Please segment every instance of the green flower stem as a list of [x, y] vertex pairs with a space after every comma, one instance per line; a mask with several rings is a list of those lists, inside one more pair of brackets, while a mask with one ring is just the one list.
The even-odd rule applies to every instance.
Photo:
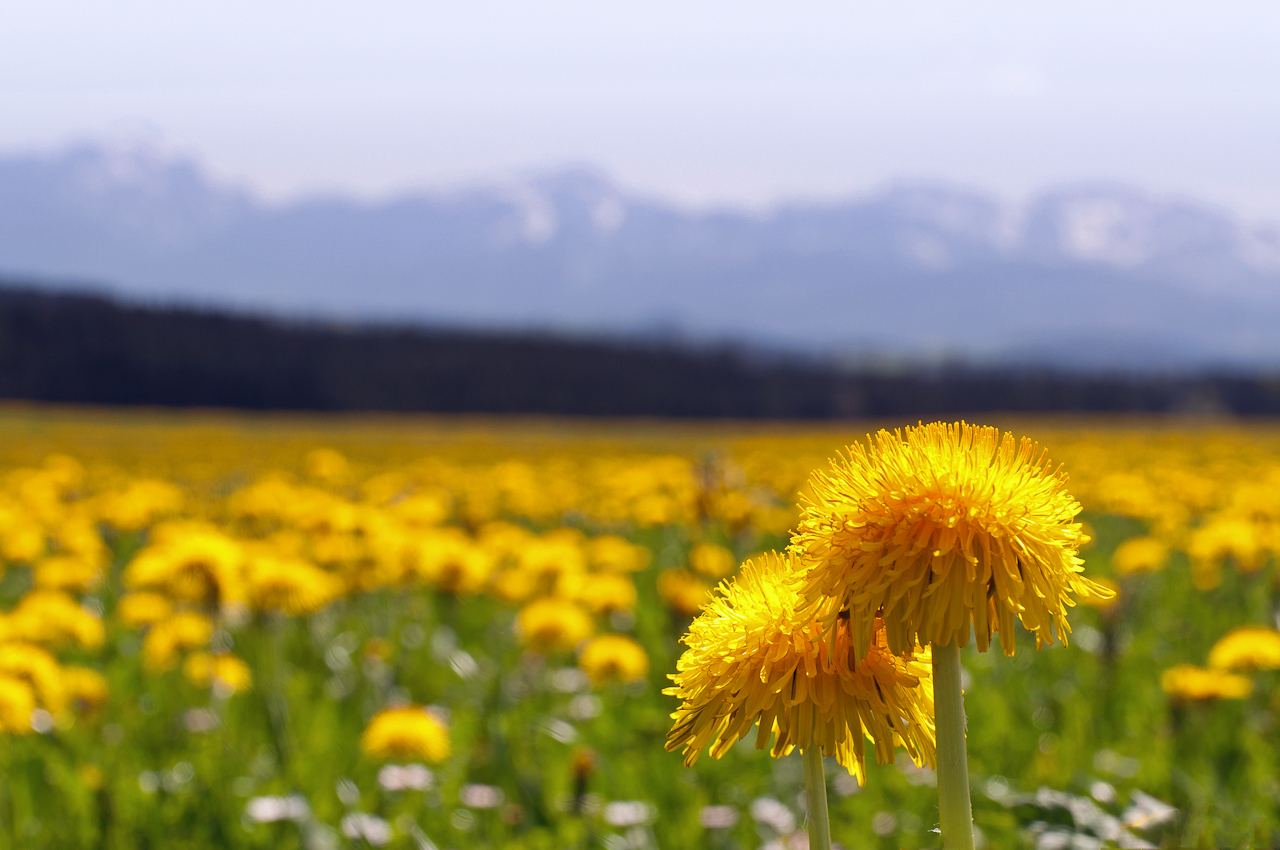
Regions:
[[974, 850], [974, 841], [965, 738], [966, 722], [961, 684], [960, 648], [953, 642], [945, 646], [932, 646], [937, 754], [937, 780], [941, 833], [945, 850]]
[[831, 846], [826, 780], [821, 746], [812, 745], [802, 751], [806, 789], [809, 843], [809, 850], [830, 850]]

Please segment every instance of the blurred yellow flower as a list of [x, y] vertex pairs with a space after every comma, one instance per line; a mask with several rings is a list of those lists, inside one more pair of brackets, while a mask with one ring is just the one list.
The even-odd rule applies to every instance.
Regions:
[[806, 574], [801, 605], [823, 607], [821, 615], [828, 629], [847, 612], [856, 653], [869, 651], [877, 618], [883, 615], [890, 649], [896, 654], [911, 651], [917, 643], [966, 646], [972, 629], [980, 652], [988, 649], [992, 635], [998, 633], [1007, 656], [1015, 652], [1015, 620], [1036, 636], [1038, 648], [1067, 637], [1066, 608], [1074, 604], [1071, 593], [1107, 597], [1107, 590], [1083, 577], [1077, 551], [1084, 538], [1075, 517], [1082, 508], [1065, 490], [1066, 474], [1051, 467], [1043, 450], [1030, 440], [963, 423], [934, 423], [868, 438], [868, 445], [856, 444], [826, 472], [815, 472], [792, 546]]
[[407, 706], [383, 710], [372, 718], [361, 736], [360, 745], [365, 754], [380, 758], [420, 759], [429, 763], [440, 763], [449, 757], [451, 750], [448, 728], [431, 713], [419, 706]]
[[120, 491], [104, 494], [98, 501], [98, 511], [103, 520], [117, 529], [124, 531], [139, 531], [152, 525], [156, 520], [177, 514], [184, 507], [184, 497], [181, 490], [169, 482], [155, 479], [139, 479], [131, 481]]
[[423, 529], [439, 526], [448, 519], [450, 511], [450, 499], [447, 492], [439, 489], [416, 493], [392, 505], [389, 512], [409, 528]]
[[126, 568], [123, 578], [126, 588], [163, 591], [175, 599], [196, 603], [215, 611], [228, 603], [242, 602], [244, 598], [241, 570], [243, 558], [242, 548], [236, 541], [219, 531], [192, 523], [176, 523], [158, 527], [153, 533], [156, 541], [139, 552]]
[[168, 597], [158, 593], [148, 592], [131, 592], [122, 596], [117, 605], [116, 614], [125, 625], [134, 629], [147, 627], [167, 618], [172, 614], [173, 604]]
[[637, 591], [631, 578], [622, 574], [605, 573], [585, 576], [576, 595], [578, 601], [594, 614], [607, 614], [616, 611], [632, 611], [637, 603]]
[[537, 652], [571, 650], [593, 633], [594, 626], [589, 615], [575, 603], [557, 598], [544, 598], [533, 601], [521, 609], [517, 616], [515, 624], [517, 633], [523, 643]]
[[184, 676], [193, 684], [202, 688], [214, 685], [226, 695], [242, 693], [252, 686], [252, 674], [247, 664], [237, 656], [227, 653], [212, 654], [204, 651], [192, 653], [186, 660], [183, 667]]
[[558, 582], [566, 575], [579, 575], [586, 571], [586, 559], [581, 546], [573, 536], [549, 533], [530, 541], [518, 554], [520, 568], [535, 578], [536, 585], [544, 592], [553, 592]]
[[1218, 640], [1209, 653], [1209, 664], [1212, 668], [1227, 670], [1271, 670], [1280, 669], [1280, 632], [1272, 628], [1261, 626], [1244, 626], [1234, 629]]
[[931, 662], [928, 647], [897, 656], [888, 650], [883, 624], [875, 622], [872, 648], [859, 656], [843, 617], [828, 638], [810, 613], [797, 609], [800, 599], [794, 555], [769, 553], [744, 564], [738, 578], [721, 585], [682, 641], [689, 647], [678, 661], [675, 686], [663, 691], [682, 700], [666, 743], [667, 750], [683, 749], [686, 765], [692, 765], [708, 742], [716, 759], [757, 726], [756, 748], [763, 748], [773, 736], [772, 756], [779, 757], [798, 747], [820, 746], [825, 755], [833, 757], [862, 783], [865, 779], [865, 738], [873, 740], [878, 763], [893, 763], [895, 746], [904, 746], [915, 763], [933, 766], [935, 755]]
[[172, 667], [181, 651], [204, 647], [210, 643], [213, 632], [213, 623], [207, 616], [189, 611], [181, 611], [164, 620], [156, 623], [149, 629], [144, 638], [142, 652], [145, 665], [151, 671], [162, 672]]
[[102, 707], [108, 699], [109, 691], [107, 680], [99, 671], [90, 668], [78, 666], [67, 666], [62, 668], [62, 678], [67, 698], [76, 709], [83, 713], [91, 713]]
[[0, 672], [0, 732], [15, 734], [27, 734], [33, 731], [30, 721], [32, 713], [36, 707], [35, 693], [26, 679]]
[[25, 595], [9, 613], [0, 615], [0, 639], [54, 646], [70, 643], [89, 648], [101, 647], [105, 637], [104, 627], [100, 619], [87, 611], [72, 597], [59, 591], [35, 590]]
[[1241, 699], [1252, 693], [1253, 685], [1251, 680], [1243, 676], [1215, 669], [1207, 669], [1188, 664], [1182, 664], [1162, 672], [1161, 683], [1162, 689], [1174, 699], [1184, 701], [1203, 701], [1221, 699]]
[[600, 571], [628, 573], [638, 571], [646, 567], [650, 559], [650, 551], [645, 547], [633, 544], [618, 535], [601, 535], [590, 540], [586, 546], [588, 560], [592, 568]]
[[711, 586], [690, 572], [681, 569], [665, 570], [658, 576], [657, 588], [661, 597], [672, 610], [684, 616], [692, 616], [698, 613], [711, 596]]
[[689, 564], [696, 572], [713, 580], [718, 580], [729, 576], [737, 566], [737, 560], [732, 551], [722, 546], [706, 543], [695, 546], [689, 553]]
[[495, 558], [487, 549], [477, 545], [455, 528], [430, 533], [422, 536], [420, 554], [423, 577], [444, 592], [467, 595], [477, 593], [485, 588], [495, 568]]
[[643, 680], [647, 676], [649, 668], [649, 659], [643, 647], [631, 637], [615, 634], [605, 634], [590, 640], [583, 648], [579, 656], [579, 665], [587, 674], [592, 684], [599, 686], [615, 681], [628, 682]]
[[44, 557], [35, 564], [32, 575], [34, 585], [41, 589], [77, 592], [83, 592], [97, 587], [101, 581], [101, 570], [98, 564], [79, 556], [58, 554]]
[[270, 550], [256, 551], [247, 559], [245, 569], [245, 582], [247, 601], [253, 609], [261, 611], [275, 611], [294, 616], [309, 614], [321, 610], [341, 595], [345, 589], [340, 579], [299, 558], [276, 553]]
[[1211, 590], [1221, 584], [1221, 572], [1224, 562], [1230, 558], [1242, 572], [1252, 572], [1261, 567], [1265, 553], [1258, 528], [1247, 519], [1228, 517], [1218, 517], [1193, 530], [1187, 545], [1187, 552], [1191, 559], [1193, 583], [1199, 590]]
[[38, 520], [20, 505], [0, 499], [0, 557], [10, 563], [32, 563], [46, 552], [47, 543], [45, 530]]
[[1169, 547], [1163, 542], [1150, 536], [1143, 536], [1128, 539], [1117, 548], [1111, 559], [1117, 573], [1121, 576], [1158, 571], [1165, 567], [1169, 559]]
[[0, 676], [21, 680], [27, 684], [33, 692], [37, 707], [42, 707], [54, 714], [60, 713], [66, 706], [67, 694], [62, 671], [57, 661], [49, 652], [38, 646], [22, 643], [0, 643]]

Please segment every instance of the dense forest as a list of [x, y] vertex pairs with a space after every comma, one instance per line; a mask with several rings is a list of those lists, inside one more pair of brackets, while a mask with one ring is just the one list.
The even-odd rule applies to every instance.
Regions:
[[1229, 373], [1174, 376], [1073, 374], [1041, 369], [926, 368], [894, 372], [842, 369], [818, 360], [785, 357], [728, 346], [710, 347], [677, 343], [368, 324], [353, 326], [271, 319], [200, 309], [130, 305], [89, 294], [53, 294], [28, 287], [0, 286], [0, 397], [49, 402], [335, 411], [534, 413], [588, 415], [815, 419], [876, 416], [921, 416], [991, 412], [1221, 412], [1248, 415], [1280, 413], [1280, 377]]

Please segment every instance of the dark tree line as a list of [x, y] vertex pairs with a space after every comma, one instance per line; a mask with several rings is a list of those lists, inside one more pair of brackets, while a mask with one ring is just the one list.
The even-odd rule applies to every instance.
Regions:
[[8, 286], [0, 289], [0, 397], [50, 402], [336, 411], [462, 412], [814, 419], [863, 416], [921, 416], [991, 412], [1156, 412], [1210, 410], [1246, 414], [1280, 414], [1280, 378], [1241, 373], [1176, 377], [1084, 375], [1040, 370], [929, 369], [902, 374], [845, 371], [814, 361], [767, 356], [733, 348], [695, 348], [672, 343], [565, 338], [542, 334], [469, 331], [369, 325], [352, 327], [270, 320], [196, 309], [131, 306], [93, 295], [55, 294]]

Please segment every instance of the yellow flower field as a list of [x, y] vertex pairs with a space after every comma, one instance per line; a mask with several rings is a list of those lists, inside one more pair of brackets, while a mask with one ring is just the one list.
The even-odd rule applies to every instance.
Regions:
[[[11, 406], [0, 410], [0, 847], [796, 847], [803, 820], [799, 756], [757, 759], [755, 730], [699, 725], [691, 714], [675, 748], [663, 747], [680, 701], [664, 692], [684, 647], [678, 642], [714, 588], [754, 556], [753, 581], [764, 584], [800, 519], [799, 505], [836, 497], [807, 490], [810, 473], [877, 428], [912, 422], [832, 425], [475, 418], [236, 415]], [[1280, 424], [1130, 419], [1011, 419], [986, 423], [1038, 440], [1083, 506], [1086, 576], [1117, 592], [1070, 610], [1068, 646], [1018, 639], [1014, 656], [963, 650], [975, 822], [990, 847], [1159, 846], [1166, 840], [1273, 847], [1280, 840]], [[913, 737], [890, 766], [880, 748], [846, 742], [828, 764], [833, 839], [846, 847], [936, 847], [932, 757]], [[692, 694], [703, 679], [768, 681], [769, 664], [728, 662], [742, 647], [711, 648], [680, 685]], [[859, 706], [884, 705], [879, 672], [838, 668], [812, 686], [856, 692]], [[885, 651], [883, 679], [917, 687], [884, 647], [902, 639], [873, 626], [876, 604], [851, 637], [841, 625], [838, 638]], [[796, 659], [823, 658], [824, 631], [794, 635]], [[743, 689], [741, 700], [769, 709], [772, 691]], [[993, 631], [994, 643], [1025, 629], [1009, 618]], [[932, 696], [910, 697], [903, 712], [932, 711]]]

